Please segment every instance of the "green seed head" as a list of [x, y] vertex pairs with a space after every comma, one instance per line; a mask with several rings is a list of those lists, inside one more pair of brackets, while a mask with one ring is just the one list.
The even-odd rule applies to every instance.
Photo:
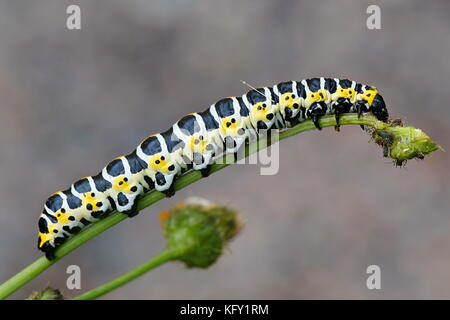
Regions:
[[197, 203], [188, 202], [177, 205], [173, 210], [162, 214], [162, 225], [164, 229], [167, 242], [168, 249], [175, 250], [180, 253], [177, 260], [184, 262], [189, 267], [194, 267], [205, 268], [210, 266], [219, 258], [227, 244], [239, 231], [241, 226], [237, 212], [224, 207], [202, 201]]
[[440, 148], [437, 144], [432, 141], [430, 137], [421, 130], [413, 127], [394, 126], [392, 127], [386, 127], [381, 130], [376, 130], [373, 135], [374, 141], [378, 144], [389, 147], [389, 156], [398, 163], [415, 158], [419, 158], [421, 159], [426, 155]]
[[64, 300], [64, 298], [61, 293], [59, 289], [55, 289], [50, 287], [47, 287], [47, 288], [41, 291], [35, 291], [25, 300]]

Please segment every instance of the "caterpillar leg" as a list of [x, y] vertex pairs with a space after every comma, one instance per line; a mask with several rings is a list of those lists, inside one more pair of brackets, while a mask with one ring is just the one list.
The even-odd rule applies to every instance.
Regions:
[[367, 105], [365, 101], [357, 101], [356, 104], [356, 109], [358, 117], [359, 118], [360, 118], [363, 112], [367, 112], [368, 110], [368, 109]]
[[[41, 236], [38, 237], [38, 245], [38, 249], [44, 252], [47, 259], [51, 261], [55, 259], [56, 258], [55, 253], [56, 248], [65, 242], [65, 241], [70, 237], [64, 234], [63, 235], [62, 237], [56, 237], [52, 240], [54, 241], [49, 241], [45, 242], [42, 246], [39, 246], [39, 244], [41, 240]], [[51, 243], [49, 242], [53, 242], [53, 246]]]
[[[358, 117], [359, 118], [360, 118], [363, 112], [368, 112], [368, 107], [366, 101], [357, 101], [355, 106]], [[364, 125], [360, 125], [361, 129], [365, 131], [365, 127]]]
[[332, 107], [334, 111], [335, 115], [336, 123], [336, 127], [338, 127], [339, 129], [340, 125], [339, 121], [340, 119], [340, 115], [344, 113], [348, 113], [350, 110], [352, 105], [349, 99], [347, 98], [340, 98], [335, 102], [333, 103]]
[[210, 174], [210, 165], [208, 165], [208, 166], [200, 170], [200, 171], [202, 175], [202, 177], [208, 177]]
[[139, 214], [139, 211], [135, 209], [136, 210], [130, 210], [127, 212], [123, 212], [126, 214], [128, 214], [126, 215], [130, 218], [134, 217]]
[[163, 193], [168, 197], [172, 197], [175, 193], [173, 186], [174, 175], [165, 175], [161, 172], [157, 172], [155, 176], [155, 189]]
[[141, 181], [141, 184], [143, 188], [144, 193], [146, 193], [154, 189], [155, 188], [155, 184], [154, 182], [149, 176], [145, 175], [143, 177], [143, 181]]
[[139, 214], [139, 212], [136, 207], [135, 207], [131, 209], [123, 212], [121, 212], [125, 214], [130, 218], [134, 217]]
[[[237, 162], [238, 158], [238, 156], [237, 152], [239, 149], [240, 145], [238, 141], [232, 137], [230, 136], [226, 136], [224, 139], [223, 143], [224, 153], [231, 154], [233, 154], [233, 158], [234, 162]], [[242, 140], [242, 143], [246, 142], [244, 141], [246, 140]]]
[[107, 197], [107, 198], [110, 204], [111, 210], [116, 211], [114, 210], [118, 210], [117, 209], [114, 199], [110, 196]]
[[45, 255], [48, 260], [50, 260], [50, 261], [55, 259], [56, 257], [54, 253], [55, 249], [54, 247], [52, 251], [49, 251], [45, 252]]
[[307, 111], [308, 115], [311, 119], [318, 130], [319, 130], [323, 129], [320, 127], [319, 120], [322, 116], [326, 114], [327, 109], [327, 105], [323, 102], [316, 102], [311, 105], [311, 106]]
[[39, 247], [39, 244], [41, 240], [39, 236], [38, 238], [38, 249], [44, 252], [47, 259], [50, 260], [50, 261], [55, 259], [55, 247], [53, 246], [48, 242], [47, 242], [41, 247]]
[[136, 198], [130, 199], [130, 204], [132, 204], [130, 209], [122, 211], [121, 212], [125, 214], [130, 218], [135, 217], [139, 212], [137, 209], [137, 204], [140, 197], [140, 195], [138, 195], [135, 197]]
[[226, 136], [224, 139], [224, 148], [226, 153], [232, 153], [236, 151], [238, 146], [236, 140], [231, 137], [232, 136]]
[[169, 198], [175, 195], [175, 192], [173, 184], [166, 190], [161, 192], [163, 193]]
[[193, 158], [194, 158], [192, 168], [195, 170], [200, 171], [203, 177], [208, 177], [210, 173], [210, 164], [212, 160], [213, 154], [209, 152], [203, 155], [203, 154], [195, 152]]
[[[116, 209], [120, 212], [125, 213], [129, 215], [133, 215], [135, 210], [138, 197], [143, 193], [144, 188], [142, 184], [138, 180], [135, 176], [130, 174], [128, 175], [122, 175], [115, 177], [112, 184], [112, 188], [108, 191], [115, 204]], [[91, 214], [96, 218], [101, 218], [105, 216], [109, 211], [101, 210], [99, 212], [99, 216], [94, 216], [94, 212]], [[90, 206], [87, 210], [92, 210], [94, 206]]]

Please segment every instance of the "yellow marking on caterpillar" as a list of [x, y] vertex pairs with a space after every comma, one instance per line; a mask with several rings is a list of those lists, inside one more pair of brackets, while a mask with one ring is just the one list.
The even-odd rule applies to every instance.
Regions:
[[92, 193], [94, 192], [87, 192], [83, 194], [82, 199], [82, 206], [85, 206], [89, 204], [91, 205], [93, 210], [96, 208], [98, 208], [101, 206], [97, 206], [98, 199], [94, 196], [92, 196]]
[[[153, 169], [160, 172], [168, 174], [170, 171], [168, 168], [170, 165], [168, 161], [167, 161], [164, 156], [157, 155], [153, 155], [155, 156], [151, 156], [149, 159], [148, 165]], [[165, 158], [163, 159], [162, 159], [163, 157]]]
[[356, 93], [356, 91], [352, 88], [342, 89], [344, 88], [340, 88], [336, 90], [336, 92], [331, 95], [331, 97], [333, 101], [337, 101], [340, 98], [346, 98], [350, 100], [353, 104], [356, 100], [355, 97], [357, 96]]
[[120, 155], [122, 156], [119, 156], [113, 159], [112, 161], [120, 159], [124, 157], [124, 155]]
[[124, 176], [120, 176], [114, 179], [113, 188], [120, 191], [130, 192], [130, 183], [128, 182], [128, 178]]
[[190, 137], [189, 146], [192, 152], [199, 152], [203, 154], [205, 151], [206, 147], [208, 143], [204, 138], [203, 136], [203, 139], [200, 139], [200, 136], [202, 135], [196, 134], [194, 136]]
[[55, 214], [55, 216], [59, 223], [65, 224], [69, 222], [70, 221], [69, 219], [70, 215], [66, 213], [62, 213], [61, 211], [57, 211]]
[[40, 239], [39, 247], [41, 248], [43, 245], [52, 239], [52, 235], [49, 233], [45, 234], [43, 233], [39, 233], [39, 235], [38, 235]]
[[375, 89], [368, 89], [370, 90], [366, 90], [364, 93], [360, 94], [357, 95], [357, 99], [360, 100], [364, 100], [368, 102], [369, 107], [371, 106], [375, 97], [378, 93], [379, 92]]
[[220, 127], [220, 131], [222, 135], [226, 136], [228, 135], [234, 137], [238, 136], [238, 130], [240, 127], [238, 121], [233, 117], [228, 117], [224, 119], [223, 119]]
[[264, 102], [260, 102], [253, 105], [250, 111], [251, 119], [255, 121], [261, 121], [265, 122], [268, 120], [267, 117], [266, 117], [269, 112], [268, 111], [268, 105]]
[[58, 229], [52, 224], [53, 225], [48, 226], [48, 233], [39, 233], [40, 241], [39, 247], [41, 247], [47, 242], [53, 239], [54, 235], [58, 232], [55, 233], [54, 231]]
[[150, 166], [155, 169], [161, 169], [166, 165], [166, 161], [161, 159], [161, 156], [157, 155], [155, 155], [150, 158], [149, 163]]
[[304, 102], [304, 104], [305, 108], [309, 108], [313, 103], [318, 102], [324, 101], [328, 100], [329, 94], [326, 90], [322, 89], [319, 90], [315, 92], [312, 92], [308, 93]]
[[352, 88], [348, 88], [347, 91], [347, 95], [350, 100], [351, 101], [353, 102], [355, 98], [356, 94], [356, 91]]
[[[295, 96], [295, 94], [291, 93], [286, 93], [282, 94], [279, 100], [278, 108], [284, 112], [284, 109], [288, 108], [293, 109], [297, 109], [301, 106], [301, 102], [300, 99]], [[297, 102], [298, 107], [296, 108], [294, 108], [294, 104], [296, 104]]]

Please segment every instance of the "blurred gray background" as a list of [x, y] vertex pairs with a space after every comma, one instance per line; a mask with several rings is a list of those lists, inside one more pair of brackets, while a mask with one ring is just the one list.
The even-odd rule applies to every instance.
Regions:
[[[243, 94], [248, 89], [240, 83], [241, 78], [254, 85], [271, 85], [281, 81], [319, 76], [348, 78], [377, 86], [387, 102], [391, 115], [423, 129], [447, 150], [450, 119], [449, 93], [450, 75], [450, 2], [446, 1], [210, 1], [117, 1], [1, 1], [0, 11], [0, 282], [41, 256], [36, 247], [37, 218], [48, 195], [71, 184], [73, 180], [97, 172], [112, 158], [130, 151], [147, 135], [164, 130], [186, 113], [203, 110], [221, 97]], [[450, 240], [449, 153], [438, 152], [424, 162], [410, 161], [405, 168], [395, 168], [358, 127], [344, 127], [339, 134], [329, 128], [320, 132], [308, 132], [281, 142], [280, 172], [273, 176], [261, 176], [258, 165], [230, 167], [149, 208], [134, 219], [127, 220], [72, 253], [11, 297], [20, 299], [48, 284], [61, 288], [69, 298], [82, 292], [65, 288], [67, 265], [78, 264], [82, 271], [82, 289], [86, 290], [105, 282], [161, 251], [165, 246], [158, 220], [158, 213], [188, 196], [200, 196], [241, 210], [247, 225], [217, 264], [207, 270], [189, 270], [180, 264], [169, 264], [104, 297], [111, 299], [259, 299], [450, 298]], [[83, 29], [69, 32], [66, 27], [66, 7], [71, 4], [80, 4]], [[367, 290], [366, 285], [366, 267], [373, 264], [381, 266], [381, 290]], [[371, 3], [381, 7], [382, 30], [368, 30], [366, 8]]]

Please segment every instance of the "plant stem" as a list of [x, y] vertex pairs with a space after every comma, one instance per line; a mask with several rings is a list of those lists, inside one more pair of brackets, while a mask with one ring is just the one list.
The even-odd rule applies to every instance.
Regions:
[[[48, 261], [45, 257], [41, 257], [1, 285], [0, 286], [0, 299], [4, 299], [48, 268], [57, 261], [80, 246], [128, 217], [126, 215], [118, 212], [114, 212], [107, 217], [95, 223], [78, 234], [59, 247], [55, 254], [56, 259], [52, 261]], [[377, 128], [386, 125], [370, 115], [364, 115], [359, 118], [356, 114], [345, 114], [340, 116], [340, 125], [365, 125]], [[201, 179], [203, 175], [198, 171], [190, 171], [177, 178], [174, 184], [174, 189], [178, 191], [195, 182]], [[279, 141], [306, 131], [315, 129], [315, 126], [310, 119], [291, 128], [279, 133]], [[163, 193], [156, 191], [152, 191], [141, 198], [138, 202], [137, 209], [141, 210], [157, 202], [166, 197]], [[233, 162], [233, 154], [227, 154], [225, 163], [213, 164], [210, 171], [212, 173], [216, 172], [226, 167]], [[246, 157], [268, 146], [263, 143], [252, 142], [245, 154]], [[335, 126], [336, 122], [334, 114], [329, 116], [325, 116], [320, 119], [320, 126], [325, 127]]]
[[72, 299], [75, 300], [92, 300], [97, 298], [108, 293], [121, 286], [133, 280], [147, 272], [165, 263], [175, 259], [181, 254], [171, 249], [167, 249], [162, 252], [144, 263], [136, 267], [116, 278], [99, 286], [80, 295]]

